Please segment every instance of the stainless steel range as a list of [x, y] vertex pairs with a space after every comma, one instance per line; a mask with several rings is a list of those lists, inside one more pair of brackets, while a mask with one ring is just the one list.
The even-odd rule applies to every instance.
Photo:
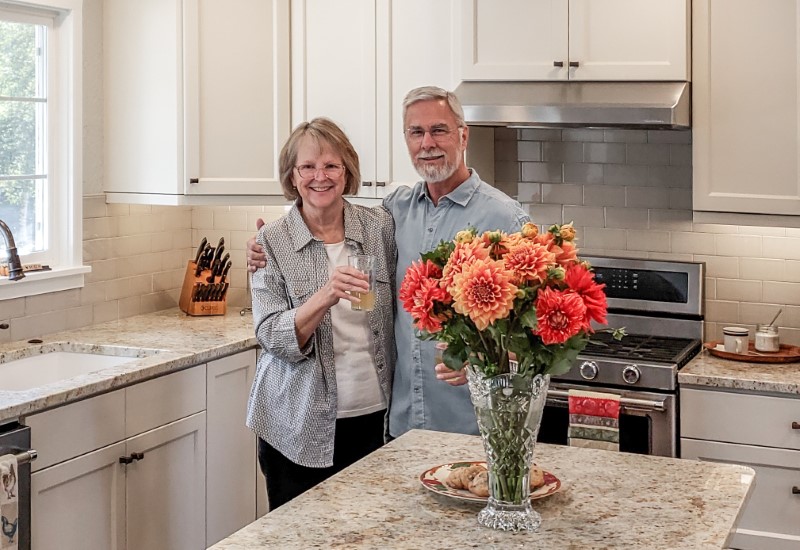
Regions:
[[595, 333], [569, 373], [552, 378], [546, 406], [538, 441], [566, 444], [569, 420], [567, 401], [570, 388], [620, 394], [620, 451], [667, 456], [678, 456], [677, 371], [701, 350], [703, 331], [703, 296], [704, 264], [604, 257], [582, 257], [593, 265], [597, 282], [604, 283], [609, 308], [608, 326], [614, 328], [625, 327], [627, 334], [621, 341], [615, 341], [608, 332]]

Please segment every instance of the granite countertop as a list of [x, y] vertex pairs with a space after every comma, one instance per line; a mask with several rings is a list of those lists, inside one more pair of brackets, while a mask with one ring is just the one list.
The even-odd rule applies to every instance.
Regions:
[[413, 430], [314, 488], [213, 546], [213, 550], [284, 548], [423, 548], [427, 550], [462, 548], [623, 548], [718, 549], [724, 546], [750, 488], [755, 473], [748, 467], [542, 444], [536, 446], [535, 461], [562, 481], [561, 491], [533, 503], [543, 517], [539, 533], [505, 533], [481, 527], [476, 523], [481, 504], [461, 501], [433, 493], [421, 486], [417, 476], [432, 466], [455, 461], [482, 460], [485, 456], [479, 437], [428, 431]]
[[697, 386], [721, 389], [727, 389], [780, 394], [787, 394], [787, 397], [800, 397], [800, 362], [775, 364], [743, 362], [725, 359], [713, 356], [704, 348], [702, 352], [679, 371], [678, 376], [679, 386]]
[[241, 316], [237, 307], [224, 316], [191, 317], [174, 307], [171, 309], [44, 336], [40, 345], [21, 341], [0, 345], [0, 363], [49, 351], [101, 352], [105, 354], [137, 358], [134, 361], [23, 391], [0, 391], [0, 424], [28, 414], [121, 387], [150, 378], [256, 347], [251, 314]]

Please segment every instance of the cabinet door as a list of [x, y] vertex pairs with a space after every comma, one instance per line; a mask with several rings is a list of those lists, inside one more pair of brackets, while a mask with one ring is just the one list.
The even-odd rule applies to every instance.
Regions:
[[681, 438], [682, 457], [686, 458], [746, 465], [754, 469], [756, 473], [755, 483], [737, 525], [732, 547], [743, 550], [758, 550], [766, 548], [777, 550], [786, 550], [800, 548], [800, 496], [793, 494], [793, 488], [800, 487], [800, 451], [786, 450]]
[[405, 96], [411, 89], [421, 86], [432, 85], [451, 90], [456, 86], [454, 39], [455, 34], [457, 5], [461, 0], [438, 0], [434, 3], [427, 0], [379, 0], [377, 6], [377, 52], [378, 66], [377, 89], [377, 140], [378, 184], [375, 194], [380, 198], [387, 195], [399, 185], [412, 185], [421, 179], [416, 172], [410, 159], [403, 134], [402, 103]]
[[205, 518], [206, 412], [201, 412], [127, 440], [126, 455], [130, 456], [134, 453], [142, 453], [143, 457], [126, 466], [126, 531], [127, 549], [175, 550], [194, 550], [205, 547]]
[[118, 459], [125, 454], [125, 442], [120, 442], [34, 473], [31, 477], [31, 546], [33, 550], [125, 550], [125, 495], [124, 470]]
[[568, 76], [568, 0], [461, 0], [459, 18], [461, 52], [460, 75], [461, 80], [566, 80]]
[[359, 155], [362, 185], [359, 197], [375, 197], [376, 165], [376, 70], [375, 47], [375, 0], [292, 0], [292, 15], [291, 39], [292, 49], [292, 126], [319, 116], [324, 116], [333, 120], [345, 131]]
[[207, 447], [206, 546], [211, 546], [256, 519], [256, 489], [264, 490], [264, 485], [257, 486], [256, 436], [245, 425], [248, 398], [255, 373], [256, 359], [255, 349], [207, 363]]
[[693, 4], [693, 84], [692, 88], [693, 148], [693, 208], [702, 211], [800, 215], [800, 110], [797, 99], [800, 62], [800, 7], [798, 1], [762, 2], [758, 0], [695, 0]]
[[289, 132], [289, 0], [185, 0], [184, 5], [184, 72], [187, 194], [281, 194], [278, 170], [278, 154]]
[[578, 65], [570, 67], [570, 80], [689, 80], [689, 29], [690, 3], [686, 0], [569, 0], [569, 62]]

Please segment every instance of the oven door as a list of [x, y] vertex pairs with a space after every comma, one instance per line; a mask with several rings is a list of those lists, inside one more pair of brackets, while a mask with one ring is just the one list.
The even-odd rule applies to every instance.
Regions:
[[620, 440], [620, 451], [650, 455], [677, 457], [677, 441], [676, 396], [671, 394], [625, 390], [576, 384], [551, 383], [537, 441], [566, 445], [568, 441], [569, 416], [568, 409], [568, 390], [573, 389], [609, 393], [620, 395], [620, 416], [619, 420]]

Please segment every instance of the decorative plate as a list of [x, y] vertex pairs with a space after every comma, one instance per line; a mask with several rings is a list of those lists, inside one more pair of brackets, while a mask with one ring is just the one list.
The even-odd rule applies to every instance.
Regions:
[[712, 341], [704, 344], [704, 346], [711, 355], [725, 359], [743, 362], [758, 363], [787, 363], [800, 362], [800, 346], [795, 346], [784, 344], [780, 344], [780, 349], [776, 352], [762, 352], [755, 350], [754, 342], [750, 340], [747, 353], [743, 354], [738, 354], [725, 351], [724, 346], [721, 342]]
[[[488, 498], [478, 496], [467, 490], [454, 489], [446, 485], [445, 481], [454, 468], [475, 465], [487, 465], [482, 461], [465, 461], [445, 464], [433, 467], [420, 474], [419, 479], [425, 488], [435, 493], [460, 500], [475, 502], [486, 502]], [[531, 492], [530, 498], [534, 500], [546, 497], [560, 490], [561, 482], [556, 476], [544, 470], [544, 484]]]

